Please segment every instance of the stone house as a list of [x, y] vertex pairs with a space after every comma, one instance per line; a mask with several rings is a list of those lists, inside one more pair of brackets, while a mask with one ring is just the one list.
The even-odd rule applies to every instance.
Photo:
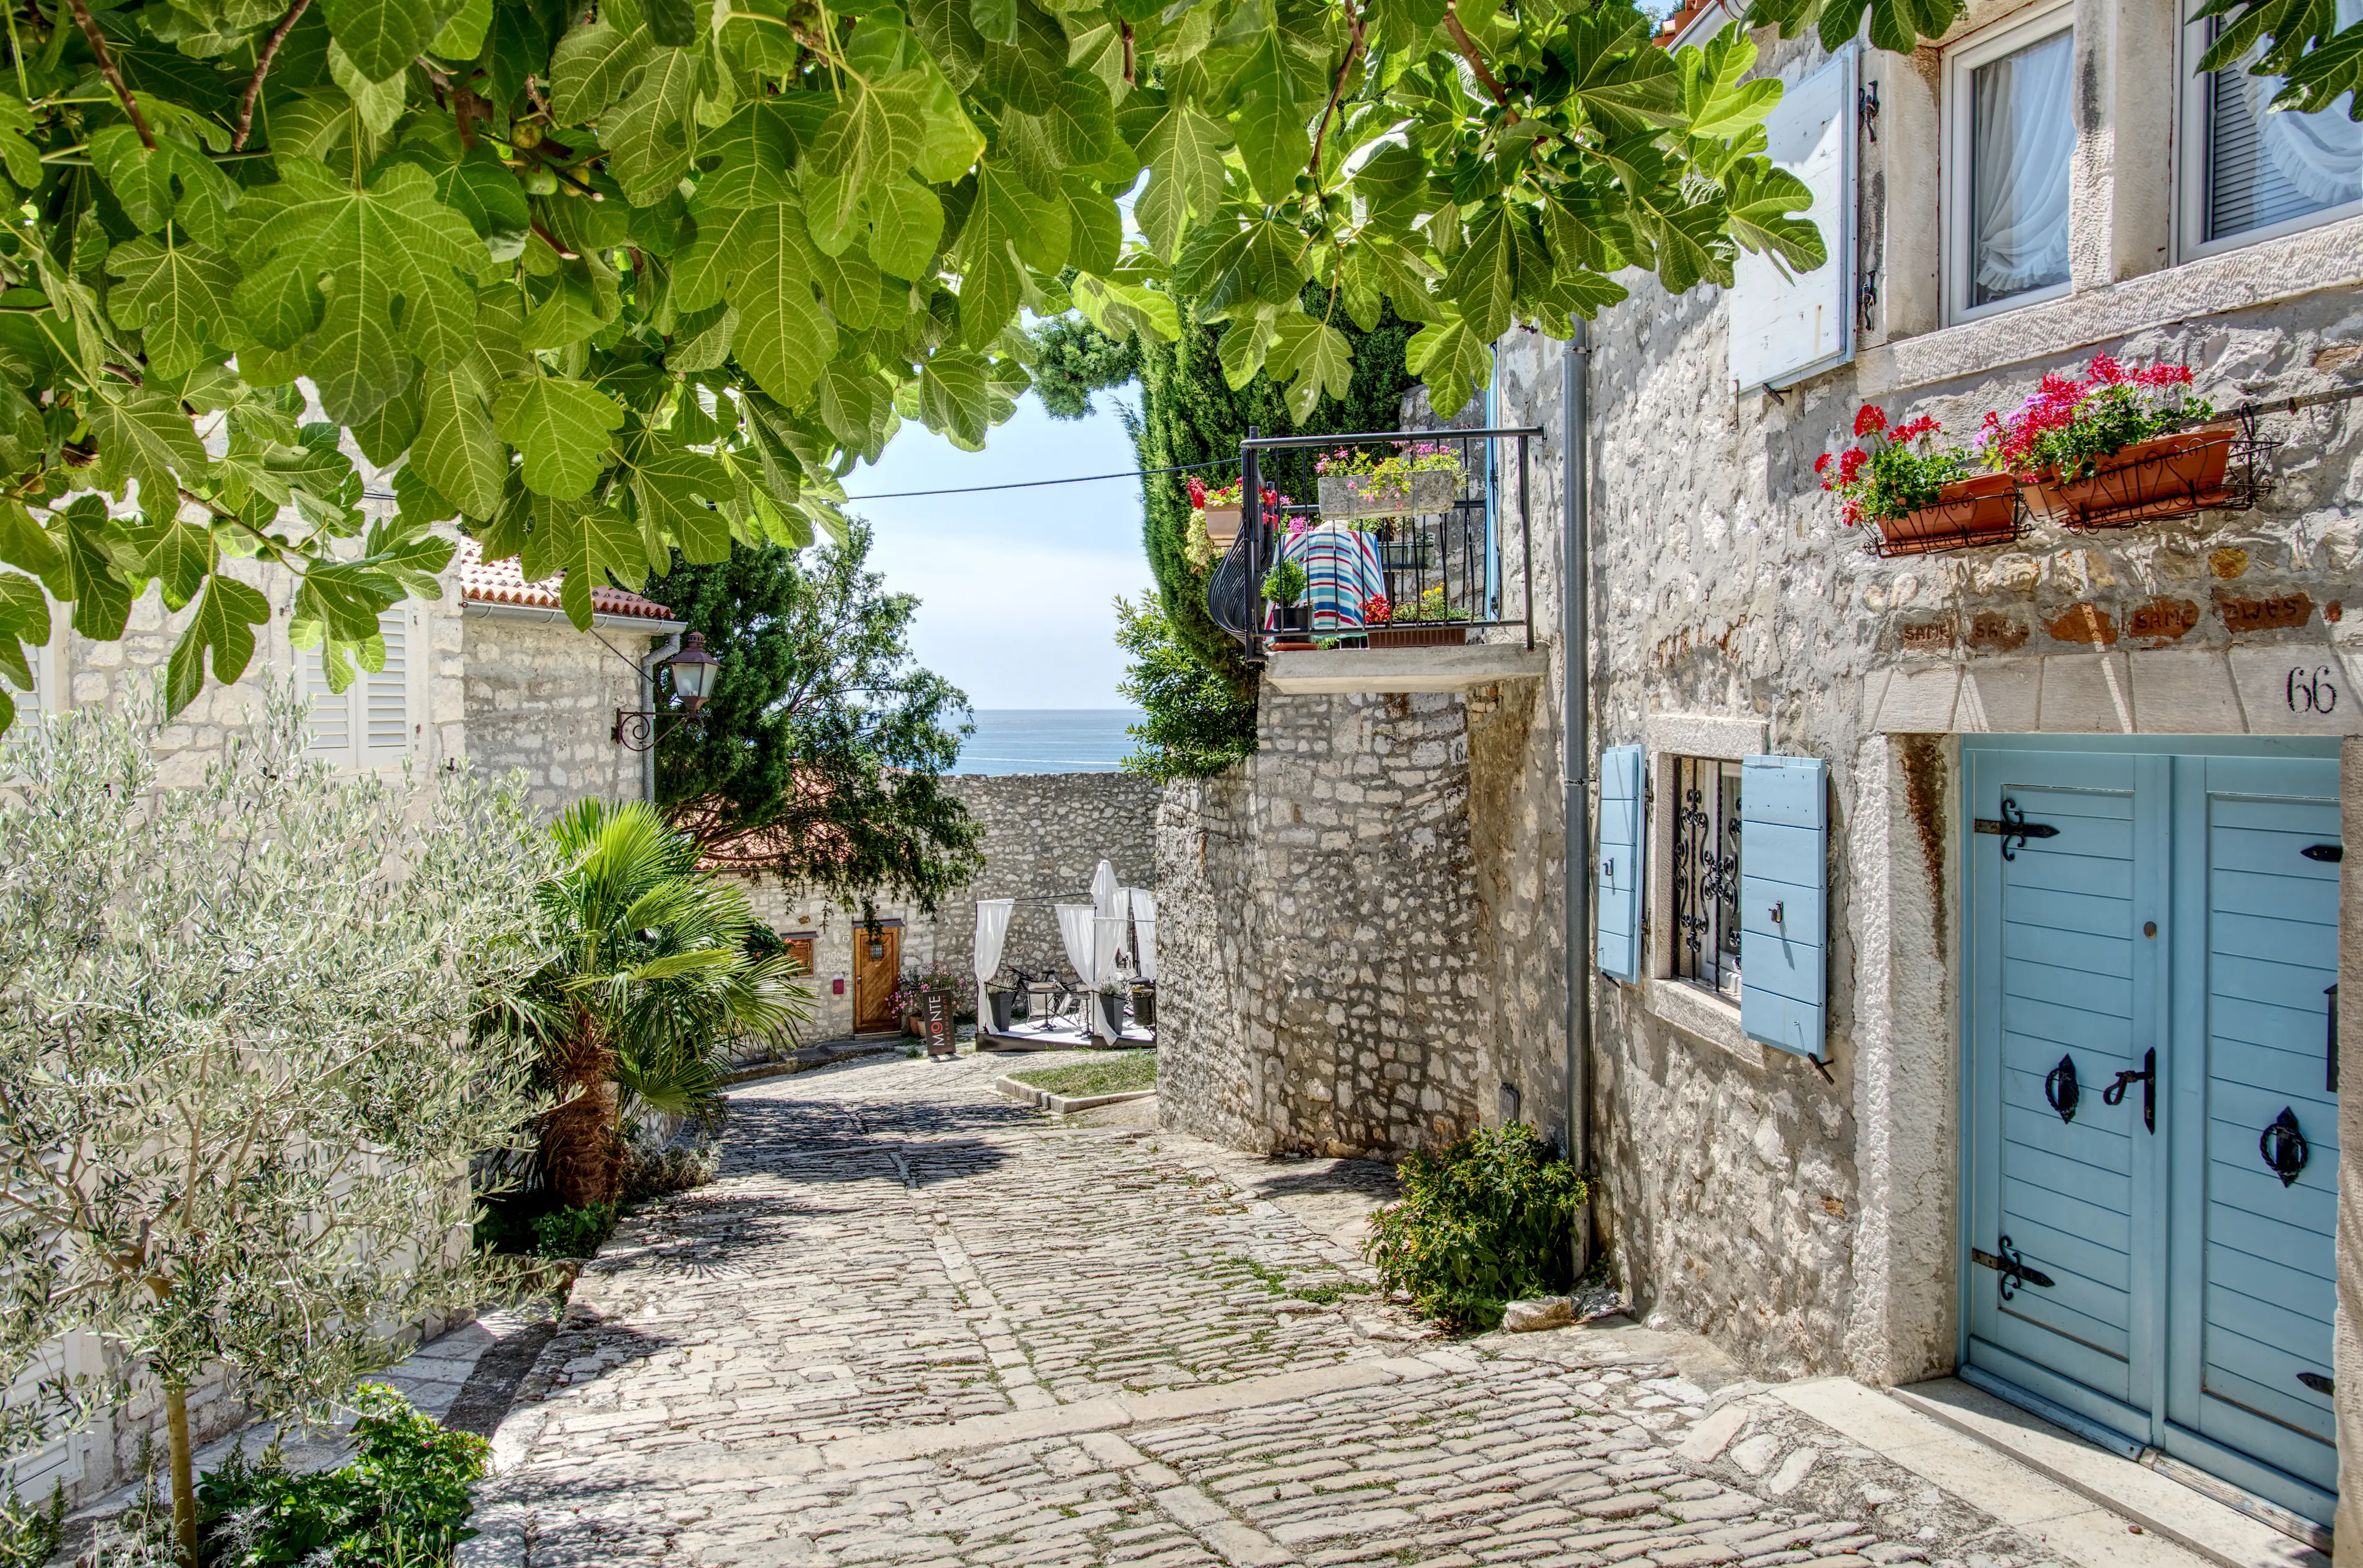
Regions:
[[[1594, 1238], [1642, 1308], [1703, 1331], [1769, 1374], [1849, 1373], [1880, 1385], [1960, 1374], [2312, 1538], [2344, 1517], [2339, 1445], [2363, 1461], [2363, 1264], [2335, 1228], [2363, 1192], [2344, 1172], [2340, 1080], [2363, 1069], [2363, 1013], [2335, 1004], [2363, 963], [2343, 849], [2363, 815], [2363, 417], [2351, 400], [2287, 406], [2363, 381], [2363, 147], [2342, 115], [2270, 117], [2242, 73], [2194, 74], [2208, 32], [2169, 0], [1975, 0], [1945, 40], [1908, 56], [1758, 33], [1760, 69], [1789, 84], [1771, 150], [1812, 186], [1831, 263], [1794, 281], [1744, 261], [1736, 287], [1670, 295], [1642, 273], [1576, 350], [1520, 331], [1498, 345], [1491, 426], [1534, 428], [1533, 664], [1512, 632], [1443, 655], [1348, 649], [1269, 655], [1257, 757], [1226, 776], [1170, 790], [1159, 820], [1168, 982], [1164, 1115], [1171, 1125], [1247, 1146], [1392, 1154], [1516, 1116], [1573, 1142], [1600, 1173]], [[2259, 404], [2261, 495], [2114, 528], [2023, 517], [1984, 546], [1882, 557], [1818, 487], [1814, 460], [1847, 445], [1860, 404], [1963, 434], [2099, 353], [2185, 365], [2219, 409]], [[1569, 685], [1560, 607], [1581, 562], [1589, 744], [1563, 759]], [[1567, 842], [1589, 840], [1574, 872], [1592, 917], [1567, 940]], [[1703, 39], [1729, 19], [1715, 3], [1677, 16], [1666, 41]]]

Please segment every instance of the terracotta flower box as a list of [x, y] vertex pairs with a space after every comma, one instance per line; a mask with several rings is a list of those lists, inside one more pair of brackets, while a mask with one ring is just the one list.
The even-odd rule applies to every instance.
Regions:
[[1922, 553], [2011, 542], [2017, 537], [2017, 479], [2010, 473], [1991, 473], [1954, 481], [1939, 489], [1937, 503], [1900, 516], [1879, 519], [1886, 554]]
[[1367, 645], [1371, 648], [1406, 648], [1461, 646], [1467, 642], [1470, 628], [1461, 623], [1414, 623], [1405, 625], [1373, 628], [1366, 632]]
[[2116, 526], [2191, 513], [2226, 498], [2225, 477], [2235, 430], [2227, 428], [2180, 432], [2136, 442], [2098, 460], [2092, 475], [2065, 480], [2053, 471], [2039, 475], [2035, 488], [2038, 508], [2065, 526]]

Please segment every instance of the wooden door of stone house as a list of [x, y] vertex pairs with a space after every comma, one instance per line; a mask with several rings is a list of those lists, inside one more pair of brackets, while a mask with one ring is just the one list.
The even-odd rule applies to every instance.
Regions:
[[880, 1032], [900, 1029], [893, 1000], [900, 982], [900, 928], [892, 924], [857, 928], [854, 932], [854, 1029], [857, 1033]]

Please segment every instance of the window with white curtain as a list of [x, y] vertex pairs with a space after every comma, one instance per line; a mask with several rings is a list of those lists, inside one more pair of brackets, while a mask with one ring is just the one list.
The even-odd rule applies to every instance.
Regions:
[[[2279, 77], [2248, 74], [2257, 51], [2235, 65], [2203, 75], [2191, 69], [2221, 30], [2221, 17], [2191, 23], [2185, 30], [2182, 77], [2181, 146], [2191, 152], [2180, 161], [2181, 253], [2193, 257], [2264, 239], [2363, 211], [2363, 128], [2347, 117], [2348, 97], [2312, 115], [2269, 108], [2283, 83]], [[2363, 19], [2363, 0], [2335, 0], [2335, 18], [2342, 28]]]
[[415, 714], [412, 639], [416, 630], [414, 613], [405, 607], [382, 614], [378, 624], [385, 655], [381, 671], [358, 670], [344, 692], [331, 692], [321, 653], [316, 650], [305, 651], [301, 657], [303, 690], [310, 704], [308, 751], [342, 769], [356, 770], [396, 764], [411, 753], [421, 727]]
[[1959, 321], [2062, 294], [2069, 287], [2069, 168], [2076, 139], [2071, 101], [2073, 36], [2069, 8], [2063, 6], [1954, 48], [1946, 58], [1947, 288], [1950, 317]]

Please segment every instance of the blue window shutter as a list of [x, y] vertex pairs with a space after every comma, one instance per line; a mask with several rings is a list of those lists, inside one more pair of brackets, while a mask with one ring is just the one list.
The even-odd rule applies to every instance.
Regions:
[[1741, 790], [1741, 1023], [1747, 1038], [1816, 1060], [1825, 1058], [1827, 767], [1821, 759], [1757, 755], [1744, 759]]
[[1602, 755], [1601, 792], [1596, 903], [1598, 966], [1603, 973], [1630, 983], [1639, 977], [1644, 844], [1643, 751], [1637, 744], [1607, 748]]

